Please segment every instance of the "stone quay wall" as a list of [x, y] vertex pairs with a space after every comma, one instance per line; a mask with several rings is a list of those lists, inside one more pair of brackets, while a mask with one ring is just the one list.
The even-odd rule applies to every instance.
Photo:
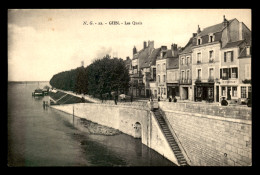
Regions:
[[172, 132], [175, 132], [182, 147], [185, 151], [190, 160], [191, 165], [198, 166], [248, 166], [252, 165], [252, 121], [251, 108], [246, 107], [224, 106], [220, 106], [197, 104], [179, 103], [159, 102], [159, 106], [167, 123], [170, 127]]

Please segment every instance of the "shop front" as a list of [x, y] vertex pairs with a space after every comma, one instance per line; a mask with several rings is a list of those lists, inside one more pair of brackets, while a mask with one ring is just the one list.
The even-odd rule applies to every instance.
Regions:
[[196, 83], [194, 88], [194, 92], [195, 96], [194, 97], [195, 101], [204, 101], [213, 102], [214, 100], [214, 83]]
[[167, 83], [167, 97], [168, 99], [171, 95], [172, 99], [174, 97], [179, 98], [180, 94], [179, 93], [179, 84], [177, 83]]

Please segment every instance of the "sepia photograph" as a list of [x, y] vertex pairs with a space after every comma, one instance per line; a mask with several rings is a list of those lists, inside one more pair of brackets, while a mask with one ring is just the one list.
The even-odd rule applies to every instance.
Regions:
[[252, 166], [252, 98], [251, 65], [252, 39], [252, 9], [170, 9], [7, 9], [8, 46], [7, 125], [7, 167], [172, 167], [185, 166], [208, 167]]

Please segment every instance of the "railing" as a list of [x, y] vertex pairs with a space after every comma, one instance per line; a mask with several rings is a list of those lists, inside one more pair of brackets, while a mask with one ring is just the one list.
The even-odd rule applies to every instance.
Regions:
[[228, 80], [230, 78], [226, 77], [222, 77], [222, 80]]
[[191, 79], [181, 79], [180, 81], [179, 79], [179, 84], [191, 84]]
[[214, 82], [214, 78], [213, 77], [209, 77], [208, 82]]
[[199, 77], [198, 77], [195, 82], [196, 83], [201, 82], [201, 78]]

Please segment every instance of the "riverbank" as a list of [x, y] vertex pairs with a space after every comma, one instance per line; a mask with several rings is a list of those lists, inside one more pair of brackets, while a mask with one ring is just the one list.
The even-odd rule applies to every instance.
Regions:
[[80, 125], [86, 128], [85, 132], [89, 134], [102, 135], [111, 136], [115, 135], [122, 134], [122, 132], [116, 129], [102, 125], [95, 123], [83, 118], [79, 118]]

